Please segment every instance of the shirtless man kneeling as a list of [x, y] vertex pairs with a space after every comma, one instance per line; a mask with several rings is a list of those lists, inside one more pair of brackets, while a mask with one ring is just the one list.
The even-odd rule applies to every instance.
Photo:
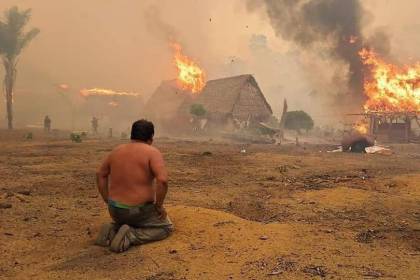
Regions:
[[[162, 155], [159, 150], [151, 146], [154, 134], [154, 126], [150, 121], [140, 120], [133, 123], [131, 134], [131, 143], [118, 146], [109, 154], [97, 171], [97, 183], [98, 189], [103, 199], [108, 205], [109, 212], [114, 222], [103, 225], [97, 238], [95, 244], [104, 247], [109, 246], [112, 252], [125, 252], [131, 245], [138, 245], [167, 238], [172, 230], [172, 225], [163, 206], [168, 187], [167, 180], [167, 173]], [[155, 180], [155, 186], [152, 185]]]

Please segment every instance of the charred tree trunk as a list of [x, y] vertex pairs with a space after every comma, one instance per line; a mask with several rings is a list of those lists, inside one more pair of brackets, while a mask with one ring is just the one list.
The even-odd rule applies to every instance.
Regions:
[[6, 98], [7, 120], [8, 129], [11, 130], [13, 129], [13, 91], [16, 78], [16, 63], [14, 58], [5, 58], [3, 61], [5, 72], [4, 87]]

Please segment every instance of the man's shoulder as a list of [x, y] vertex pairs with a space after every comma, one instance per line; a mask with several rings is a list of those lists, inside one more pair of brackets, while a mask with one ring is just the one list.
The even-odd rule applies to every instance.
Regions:
[[149, 148], [151, 151], [160, 153], [160, 151], [157, 147], [150, 145], [149, 144]]
[[127, 148], [128, 144], [121, 144], [119, 145], [115, 147], [114, 147], [112, 151], [114, 152], [115, 151], [121, 150]]
[[110, 153], [110, 155], [113, 155], [118, 154], [127, 150], [130, 149], [129, 144], [121, 144], [119, 145], [115, 147], [114, 147]]
[[160, 153], [159, 149], [151, 145], [134, 143], [127, 143], [125, 144], [121, 144], [114, 148], [112, 152], [125, 151], [133, 151], [133, 152], [141, 150], [141, 151], [146, 152], [153, 154]]

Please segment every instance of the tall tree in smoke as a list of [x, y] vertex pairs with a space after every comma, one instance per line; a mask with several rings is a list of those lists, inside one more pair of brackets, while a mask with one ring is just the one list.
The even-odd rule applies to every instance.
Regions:
[[39, 29], [34, 28], [27, 32], [24, 30], [31, 17], [31, 9], [23, 10], [19, 10], [18, 7], [13, 7], [5, 11], [5, 16], [3, 21], [0, 20], [0, 54], [2, 58], [5, 71], [4, 87], [6, 98], [7, 115], [8, 129], [13, 129], [13, 91], [17, 73], [16, 67], [18, 62], [18, 58], [22, 51], [39, 32]]
[[365, 40], [362, 33], [362, 20], [365, 13], [360, 0], [252, 0], [248, 0], [248, 7], [252, 9], [260, 6], [264, 7], [277, 36], [279, 36], [286, 40], [292, 41], [302, 48], [309, 50], [321, 50], [323, 54], [327, 54], [330, 59], [345, 62], [348, 66], [348, 77], [350, 93], [356, 96], [360, 96], [363, 91], [363, 65], [358, 54], [362, 48]]

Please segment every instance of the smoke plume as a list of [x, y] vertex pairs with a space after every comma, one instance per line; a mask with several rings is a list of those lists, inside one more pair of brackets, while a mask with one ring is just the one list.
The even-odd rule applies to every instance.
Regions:
[[[370, 39], [364, 38], [362, 32], [362, 26], [366, 13], [363, 8], [360, 0], [248, 0], [248, 8], [252, 10], [260, 7], [264, 7], [269, 18], [271, 24], [277, 36], [281, 37], [286, 40], [293, 42], [303, 49], [310, 51], [316, 51], [330, 59], [339, 62], [344, 62], [348, 67], [348, 85], [349, 93], [354, 97], [361, 97], [363, 90], [363, 66], [359, 57], [358, 53], [365, 44], [367, 42], [374, 44], [376, 39], [380, 40], [382, 45], [387, 42], [387, 36], [383, 33], [377, 33]], [[383, 48], [385, 51], [389, 48]]]
[[146, 25], [150, 33], [155, 35], [166, 41], [170, 42], [174, 40], [179, 37], [179, 33], [174, 27], [163, 20], [158, 7], [154, 6], [149, 6], [144, 12], [144, 16]]

